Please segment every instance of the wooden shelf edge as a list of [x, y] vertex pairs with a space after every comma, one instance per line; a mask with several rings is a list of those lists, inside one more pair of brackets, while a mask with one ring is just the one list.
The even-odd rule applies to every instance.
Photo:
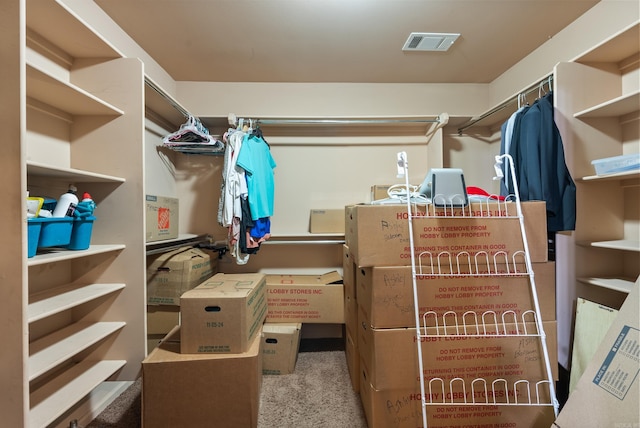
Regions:
[[578, 278], [579, 281], [585, 284], [604, 288], [628, 294], [631, 290], [635, 281], [618, 278], [607, 278], [587, 277]]
[[640, 91], [629, 94], [625, 94], [615, 98], [583, 110], [574, 114], [574, 117], [580, 119], [584, 118], [605, 117], [615, 117], [620, 116], [640, 110]]
[[102, 361], [84, 361], [75, 365], [30, 394], [31, 408], [29, 414], [29, 427], [36, 428], [47, 426], [81, 400], [95, 388], [119, 370], [126, 364], [126, 360], [106, 360]]
[[64, 178], [69, 181], [86, 182], [106, 182], [123, 183], [127, 180], [123, 179], [125, 178], [71, 168], [61, 168], [36, 162], [27, 161], [27, 175]]
[[75, 307], [125, 288], [125, 284], [121, 283], [103, 284], [98, 283], [81, 286], [68, 286], [60, 287], [31, 295], [27, 313], [27, 322], [30, 323], [43, 319], [68, 309]]
[[124, 322], [98, 322], [92, 324], [82, 323], [78, 323], [70, 325], [49, 335], [43, 337], [30, 344], [30, 354], [28, 364], [28, 379], [31, 381], [61, 364], [80, 352], [99, 342], [122, 328], [127, 324]]
[[85, 250], [74, 250], [52, 249], [47, 253], [36, 255], [27, 261], [28, 266], [32, 266], [74, 259], [110, 252], [120, 251], [126, 247], [124, 244], [108, 244], [104, 245], [91, 245], [89, 249]]

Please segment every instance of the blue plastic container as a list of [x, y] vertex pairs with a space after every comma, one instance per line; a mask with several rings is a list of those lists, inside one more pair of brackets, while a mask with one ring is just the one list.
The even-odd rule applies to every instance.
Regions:
[[38, 248], [53, 247], [59, 247], [66, 246], [70, 243], [71, 235], [74, 219], [73, 217], [62, 217], [58, 218], [41, 218], [41, 230], [38, 244]]
[[42, 222], [43, 218], [29, 218], [28, 221], [28, 258], [34, 257], [36, 253], [41, 232]]
[[96, 219], [94, 216], [89, 216], [84, 218], [76, 218], [73, 222], [73, 224], [70, 241], [66, 248], [72, 250], [84, 250], [89, 248], [91, 239], [93, 224]]

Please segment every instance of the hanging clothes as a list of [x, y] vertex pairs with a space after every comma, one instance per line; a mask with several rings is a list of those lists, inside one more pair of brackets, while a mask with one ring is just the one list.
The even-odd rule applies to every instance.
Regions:
[[[512, 156], [521, 200], [542, 200], [546, 201], [547, 217], [547, 231], [552, 232], [575, 230], [576, 210], [576, 191], [575, 184], [566, 166], [562, 139], [554, 120], [553, 94], [551, 92], [536, 100], [533, 105], [522, 110], [514, 124], [508, 153]], [[506, 194], [514, 194], [513, 183], [505, 182]]]
[[245, 134], [237, 161], [237, 165], [244, 169], [248, 191], [248, 199], [253, 221], [254, 220], [273, 216], [274, 200], [274, 170], [276, 163], [270, 151], [270, 147], [264, 139], [261, 133], [252, 133]]

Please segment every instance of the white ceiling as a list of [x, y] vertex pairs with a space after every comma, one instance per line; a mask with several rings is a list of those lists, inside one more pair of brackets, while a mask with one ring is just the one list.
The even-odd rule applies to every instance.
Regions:
[[[126, 32], [177, 81], [256, 82], [341, 82], [382, 83], [489, 83], [596, 4], [599, 0], [125, 0], [95, 0]], [[410, 32], [445, 32], [462, 34], [448, 52], [403, 52], [402, 48]]]

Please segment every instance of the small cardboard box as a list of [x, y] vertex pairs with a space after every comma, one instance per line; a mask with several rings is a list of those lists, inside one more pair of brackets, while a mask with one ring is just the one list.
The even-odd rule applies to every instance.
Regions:
[[181, 295], [211, 277], [217, 270], [217, 258], [200, 249], [191, 247], [184, 247], [162, 254], [153, 260], [148, 260], [147, 277], [147, 305], [179, 305]]
[[246, 351], [262, 327], [267, 311], [265, 275], [257, 273], [249, 274], [229, 274], [219, 273], [195, 288], [184, 293], [180, 300], [182, 333], [181, 334], [181, 352], [186, 353], [237, 353]]
[[153, 195], [146, 195], [146, 242], [152, 242], [178, 238], [179, 216], [179, 200], [175, 198]]
[[[511, 317], [515, 314], [520, 320], [524, 311], [534, 311], [527, 313], [535, 314], [535, 308], [528, 274], [520, 276], [440, 276], [416, 275], [416, 284], [420, 305], [419, 312], [435, 311], [441, 313], [449, 311], [456, 314], [460, 320], [467, 311], [473, 311], [479, 315], [491, 311], [501, 316], [504, 312]], [[394, 328], [415, 326], [412, 272], [410, 266], [361, 267], [357, 271], [358, 303], [366, 314], [373, 328]], [[555, 289], [555, 262], [532, 263], [542, 321], [556, 320]], [[523, 264], [518, 272], [526, 272], [526, 268]]]
[[393, 185], [374, 185], [372, 186], [371, 187], [371, 201], [373, 201], [390, 198], [389, 197], [388, 190]]
[[553, 426], [557, 428], [590, 427], [635, 427], [639, 425], [640, 414], [638, 408], [640, 397], [640, 367], [638, 362], [640, 355], [640, 323], [639, 319], [640, 283], [639, 277], [623, 304], [607, 334], [581, 376], [560, 413]]
[[174, 327], [180, 324], [180, 310], [179, 306], [169, 305], [147, 305], [147, 335], [156, 335], [160, 334], [165, 335], [169, 333]]
[[[547, 380], [547, 375], [541, 338], [523, 334], [525, 330], [530, 334], [537, 332], [536, 324], [532, 323], [493, 323], [487, 321], [485, 325], [480, 324], [480, 334], [485, 327], [488, 333], [493, 335], [479, 337], [457, 333], [456, 328], [462, 331], [464, 327], [455, 325], [447, 327], [447, 335], [443, 335], [442, 324], [439, 328], [440, 336], [422, 337], [422, 357], [425, 382], [432, 378], [443, 378], [447, 383], [451, 378], [459, 377], [470, 381], [476, 378], [486, 379], [489, 384], [492, 380], [500, 378], [507, 379], [512, 386], [514, 380], [527, 379], [534, 384], [538, 381]], [[369, 381], [376, 389], [401, 388], [419, 386], [419, 368], [417, 350], [417, 340], [415, 328], [382, 329], [372, 329], [362, 315], [360, 329], [358, 335], [358, 347], [362, 361], [370, 374]], [[556, 321], [543, 322], [552, 377], [558, 379]], [[495, 336], [496, 331], [506, 331], [512, 336]], [[475, 325], [467, 327], [469, 335], [477, 332]], [[434, 336], [436, 329], [430, 326], [426, 332]]]
[[281, 375], [294, 373], [300, 342], [302, 323], [265, 323], [263, 326], [263, 342], [262, 349], [263, 357], [263, 374], [268, 375]]
[[[428, 250], [436, 255], [444, 251], [455, 254], [465, 251], [472, 255], [485, 251], [492, 257], [497, 252], [506, 251], [510, 254], [525, 250], [515, 203], [473, 203], [463, 211], [458, 209], [452, 213], [450, 209], [445, 217], [444, 210], [430, 207], [427, 214], [424, 206], [419, 207], [413, 222], [413, 227], [416, 255]], [[407, 207], [403, 204], [393, 205], [352, 205], [345, 209], [346, 224], [345, 237], [346, 243], [353, 255], [357, 265], [361, 267], [380, 266], [405, 266], [411, 264], [410, 242]], [[542, 201], [530, 201], [521, 203], [530, 258], [534, 262], [547, 262], [548, 252], [546, 217], [546, 204]]]
[[261, 334], [256, 335], [246, 352], [234, 354], [184, 354], [180, 352], [180, 327], [176, 327], [142, 362], [142, 425], [146, 428], [219, 426], [224, 427], [257, 427], [262, 376]]
[[344, 312], [344, 296], [342, 276], [335, 270], [321, 275], [279, 275], [271, 274], [266, 276], [267, 288], [267, 301], [268, 307], [267, 322], [291, 322], [314, 323], [341, 324], [345, 323]]
[[339, 209], [312, 209], [310, 212], [310, 233], [319, 234], [344, 234], [345, 230], [345, 219], [344, 208]]

